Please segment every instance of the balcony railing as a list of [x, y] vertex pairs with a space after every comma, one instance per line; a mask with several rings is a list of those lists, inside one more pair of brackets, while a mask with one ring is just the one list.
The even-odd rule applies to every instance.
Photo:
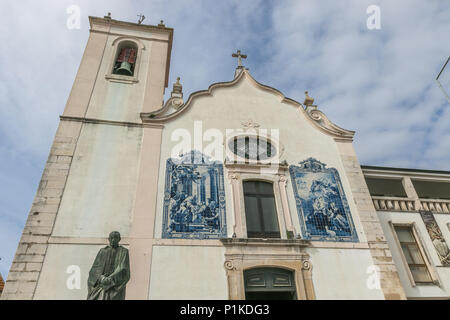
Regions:
[[441, 213], [450, 213], [450, 200], [432, 199], [420, 199], [421, 204], [423, 210], [436, 212]]
[[418, 203], [416, 203], [416, 200], [411, 198], [394, 197], [378, 196], [372, 196], [373, 203], [376, 210], [383, 211], [397, 211], [412, 212], [416, 212], [420, 210], [430, 211], [440, 213], [450, 213], [450, 200], [434, 199], [419, 199]]
[[415, 201], [414, 199], [398, 197], [373, 196], [372, 196], [373, 203], [376, 210], [387, 211], [418, 211], [415, 205]]

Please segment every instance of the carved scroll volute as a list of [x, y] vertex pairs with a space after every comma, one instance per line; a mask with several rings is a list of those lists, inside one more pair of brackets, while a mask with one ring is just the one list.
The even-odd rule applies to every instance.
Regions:
[[303, 280], [305, 291], [307, 301], [308, 300], [314, 300], [315, 298], [315, 293], [314, 286], [312, 280], [312, 265], [310, 261], [306, 259], [302, 261], [302, 268]]
[[228, 288], [228, 300], [240, 300], [245, 299], [245, 292], [243, 275], [242, 268], [242, 261], [239, 259], [227, 259], [224, 263], [224, 267], [226, 271], [227, 276]]
[[307, 271], [311, 271], [312, 269], [312, 265], [309, 260], [303, 260], [302, 265], [302, 270]]
[[231, 258], [227, 258], [224, 263], [224, 267], [227, 272], [231, 272], [238, 271], [238, 272], [242, 271], [242, 260], [238, 258], [239, 259]]
[[184, 102], [182, 98], [172, 98], [171, 103], [172, 107], [176, 110], [178, 110], [182, 107]]
[[321, 122], [325, 120], [325, 119], [322, 112], [316, 109], [313, 109], [312, 111], [311, 109], [309, 113], [312, 119], [318, 122]]
[[228, 271], [232, 271], [236, 270], [236, 266], [234, 264], [232, 260], [226, 260], [224, 264], [224, 268]]
[[284, 186], [285, 187], [287, 186], [288, 178], [284, 175], [280, 175], [279, 177], [279, 181], [280, 185]]

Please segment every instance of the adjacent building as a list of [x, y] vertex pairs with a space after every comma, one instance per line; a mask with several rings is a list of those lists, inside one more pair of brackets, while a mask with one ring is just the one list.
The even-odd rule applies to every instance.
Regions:
[[393, 259], [396, 265], [401, 282], [407, 297], [411, 299], [421, 299], [425, 298], [444, 299], [449, 299], [450, 271], [450, 254], [448, 245], [450, 237], [450, 172], [446, 171], [404, 169], [367, 166], [361, 166], [379, 219], [390, 248]]
[[4, 287], [4, 281], [0, 273], [0, 297], [1, 297]]

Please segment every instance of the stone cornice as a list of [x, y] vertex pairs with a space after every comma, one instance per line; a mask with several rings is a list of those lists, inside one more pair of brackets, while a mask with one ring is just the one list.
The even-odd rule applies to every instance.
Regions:
[[159, 128], [163, 128], [164, 126], [165, 125], [159, 124], [138, 123], [132, 122], [126, 122], [120, 121], [106, 120], [90, 118], [81, 117], [65, 116], [60, 116], [60, 120], [63, 121], [72, 121], [86, 123], [102, 124], [119, 126], [134, 127], [138, 127]]
[[235, 162], [228, 160], [226, 160], [224, 164], [227, 168], [232, 170], [235, 169], [255, 170], [268, 169], [276, 167], [277, 171], [288, 171], [289, 167], [287, 163], [274, 163], [268, 162], [270, 163], [246, 162]]
[[256, 246], [287, 247], [307, 247], [310, 245], [310, 241], [306, 240], [298, 239], [267, 239], [245, 238], [225, 238], [220, 240], [224, 246]]
[[93, 29], [94, 24], [101, 24], [105, 25], [106, 24], [114, 26], [117, 26], [129, 29], [139, 30], [140, 31], [144, 30], [154, 32], [160, 32], [167, 33], [165, 32], [173, 33], [174, 29], [159, 25], [160, 26], [141, 24], [129, 22], [103, 18], [91, 16], [89, 16], [89, 20], [91, 29]]
[[159, 42], [168, 43], [170, 42], [169, 40], [154, 38], [156, 37], [147, 37], [134, 35], [132, 36], [127, 36], [123, 34], [104, 31], [98, 30], [90, 30], [91, 33], [95, 33], [106, 34], [123, 38], [130, 38], [142, 40], [152, 41]]
[[403, 169], [405, 170], [394, 168], [369, 168], [361, 166], [362, 171], [365, 177], [382, 178], [400, 178], [406, 176], [419, 178], [423, 180], [428, 180], [428, 179], [436, 181], [440, 180], [443, 181], [450, 181], [450, 173], [442, 172], [423, 171], [417, 170], [419, 171], [414, 171], [414, 169]]

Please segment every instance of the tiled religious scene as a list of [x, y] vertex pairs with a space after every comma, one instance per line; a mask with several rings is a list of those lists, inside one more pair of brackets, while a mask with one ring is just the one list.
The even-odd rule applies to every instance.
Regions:
[[302, 233], [306, 239], [328, 241], [358, 241], [358, 239], [347, 202], [345, 194], [337, 170], [333, 168], [326, 168], [325, 164], [311, 158], [301, 162], [297, 166], [290, 166], [290, 172], [294, 189], [298, 213], [301, 223]]
[[182, 156], [178, 159], [168, 158], [166, 168], [166, 182], [164, 204], [164, 211], [163, 234], [163, 238], [190, 238], [205, 239], [225, 237], [226, 233], [225, 199], [223, 175], [223, 166], [219, 161], [213, 162], [199, 152], [192, 152]]
[[444, 266], [450, 266], [450, 252], [449, 248], [432, 212], [428, 211], [421, 211], [420, 213], [429, 235], [435, 248], [438, 255], [439, 259]]

